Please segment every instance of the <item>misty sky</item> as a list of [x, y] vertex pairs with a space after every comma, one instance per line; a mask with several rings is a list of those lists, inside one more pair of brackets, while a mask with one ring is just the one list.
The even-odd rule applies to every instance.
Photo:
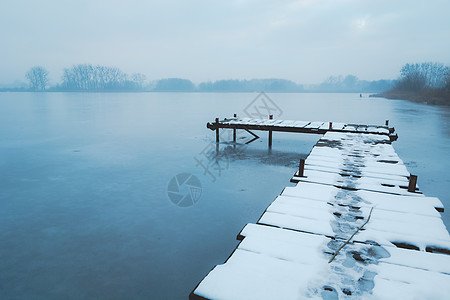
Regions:
[[196, 82], [221, 79], [284, 78], [300, 83], [319, 83], [330, 75], [351, 74], [369, 80], [396, 78], [402, 65], [408, 62], [434, 61], [450, 64], [450, 0], [409, 1], [385, 0], [280, 0], [276, 1], [256, 0], [185, 0], [152, 1], [148, 0], [72, 0], [2, 0], [0, 12], [0, 83], [9, 83], [18, 80], [25, 81], [25, 73], [31, 66], [40, 65], [49, 70], [52, 84], [59, 83], [63, 68], [80, 63], [99, 64], [118, 67], [127, 73], [141, 72], [151, 80], [172, 77], [183, 77]]

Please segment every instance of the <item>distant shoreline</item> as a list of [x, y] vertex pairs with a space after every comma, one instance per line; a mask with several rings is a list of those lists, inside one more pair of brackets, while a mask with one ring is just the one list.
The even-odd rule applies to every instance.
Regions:
[[450, 91], [439, 89], [425, 89], [418, 91], [407, 91], [391, 90], [376, 94], [370, 95], [370, 97], [380, 97], [388, 99], [408, 100], [412, 102], [421, 103], [432, 105], [439, 105], [450, 106]]
[[291, 91], [287, 91], [259, 90], [239, 90], [221, 91], [219, 90], [215, 91], [193, 90], [130, 90], [57, 90], [51, 89], [43, 91], [35, 91], [27, 89], [0, 89], [0, 93], [14, 92], [35, 93], [106, 93], [104, 94], [111, 93], [258, 93], [262, 92], [267, 93], [292, 93], [325, 94], [334, 94], [332, 93], [341, 94], [365, 94], [372, 95], [375, 91], [321, 91], [313, 90]]

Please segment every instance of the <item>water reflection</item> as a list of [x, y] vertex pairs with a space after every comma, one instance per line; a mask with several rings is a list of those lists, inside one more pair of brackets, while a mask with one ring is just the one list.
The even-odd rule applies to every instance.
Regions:
[[442, 107], [440, 108], [440, 112], [438, 115], [440, 118], [440, 122], [442, 125], [442, 131], [449, 139], [450, 137], [450, 107], [446, 106], [447, 107]]
[[215, 158], [224, 161], [234, 162], [243, 161], [248, 161], [268, 165], [290, 167], [296, 168], [300, 159], [305, 159], [308, 155], [308, 153], [304, 153], [286, 152], [267, 147], [267, 149], [253, 149], [241, 144], [237, 144], [233, 145], [220, 145], [217, 149]]

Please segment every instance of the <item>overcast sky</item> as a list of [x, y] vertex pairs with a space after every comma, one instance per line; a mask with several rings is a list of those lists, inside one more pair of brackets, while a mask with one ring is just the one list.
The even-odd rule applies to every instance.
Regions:
[[295, 1], [285, 0], [219, 0], [167, 0], [161, 1], [139, 0], [35, 0], [2, 0], [0, 12], [0, 83], [9, 83], [15, 80], [25, 80], [25, 72], [32, 66], [41, 65], [50, 72], [51, 83], [59, 82], [63, 68], [80, 63], [99, 64], [118, 67], [127, 73], [142, 72], [150, 80], [172, 77], [183, 77], [196, 82], [221, 79], [284, 78], [300, 83], [318, 83], [330, 75], [352, 74], [362, 79], [371, 80], [396, 78], [402, 65], [408, 62], [434, 61], [450, 64], [450, 0], [444, 0], [299, 0]]

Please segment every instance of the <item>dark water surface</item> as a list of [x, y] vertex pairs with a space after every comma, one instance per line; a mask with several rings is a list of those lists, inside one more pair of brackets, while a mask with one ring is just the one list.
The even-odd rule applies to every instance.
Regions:
[[[235, 113], [242, 115], [245, 108], [258, 94], [132, 93], [113, 94], [57, 93], [0, 93], [0, 299], [187, 299], [189, 293], [214, 265], [222, 263], [237, 245], [235, 236], [247, 222], [255, 222], [265, 209], [289, 182], [299, 158], [306, 156], [320, 136], [301, 134], [274, 134], [273, 150], [268, 152], [266, 135], [247, 146], [234, 148], [231, 144], [221, 144], [218, 158], [211, 158], [215, 135], [204, 125], [216, 117], [228, 117]], [[283, 119], [311, 120], [382, 124], [388, 119], [400, 136], [394, 147], [411, 172], [419, 176], [419, 185], [426, 195], [439, 197], [450, 210], [450, 184], [450, 109], [401, 101], [367, 98], [360, 99], [357, 94], [268, 94], [281, 109]], [[202, 182], [201, 197], [193, 206], [181, 208], [170, 202], [167, 191], [169, 181], [180, 172], [195, 175]], [[208, 165], [212, 159], [219, 160], [205, 173], [198, 161]], [[445, 225], [450, 226], [449, 213], [443, 215]], [[242, 141], [249, 138], [243, 134], [239, 134]]]

